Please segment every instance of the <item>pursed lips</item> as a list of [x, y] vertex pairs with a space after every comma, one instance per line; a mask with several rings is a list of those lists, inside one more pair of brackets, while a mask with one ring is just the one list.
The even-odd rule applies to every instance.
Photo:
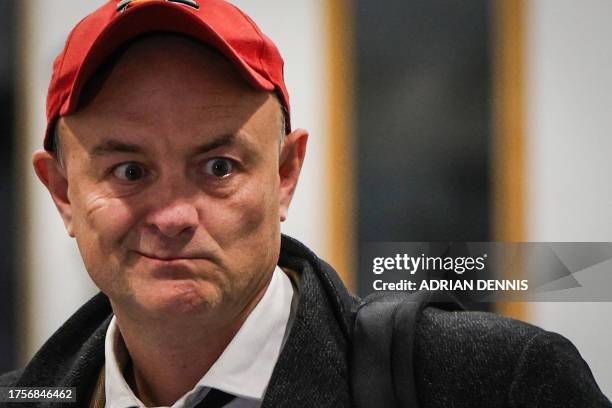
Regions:
[[209, 266], [203, 270], [201, 266], [196, 266], [193, 262], [203, 261], [207, 262], [211, 261], [209, 257], [199, 255], [174, 253], [170, 254], [166, 253], [161, 254], [159, 253], [153, 254], [148, 252], [134, 251], [141, 259], [148, 263], [151, 268], [152, 276], [161, 279], [182, 280], [184, 279], [191, 280], [199, 276], [201, 277], [204, 270], [209, 270]]
[[209, 257], [204, 255], [198, 254], [154, 254], [140, 251], [136, 250], [135, 253], [145, 258], [163, 262], [183, 261], [188, 260], [195, 260], [210, 259]]

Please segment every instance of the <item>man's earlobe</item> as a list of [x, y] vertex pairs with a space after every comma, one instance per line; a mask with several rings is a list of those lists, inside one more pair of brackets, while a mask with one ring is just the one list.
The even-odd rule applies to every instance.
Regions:
[[68, 181], [65, 172], [65, 170], [55, 156], [49, 152], [44, 150], [38, 150], [33, 155], [32, 162], [36, 173], [39, 179], [45, 186], [48, 190], [64, 222], [67, 231], [70, 236], [74, 237], [72, 222], [72, 213], [71, 204], [68, 195]]
[[280, 221], [285, 221], [287, 217], [288, 209], [296, 188], [300, 173], [304, 160], [308, 137], [308, 132], [303, 129], [297, 129], [285, 137], [281, 150], [279, 163], [280, 191]]

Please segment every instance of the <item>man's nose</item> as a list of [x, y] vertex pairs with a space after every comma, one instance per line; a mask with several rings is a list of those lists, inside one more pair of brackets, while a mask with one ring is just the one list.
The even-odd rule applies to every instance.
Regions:
[[164, 238], [176, 238], [190, 236], [195, 232], [199, 222], [199, 217], [197, 209], [189, 200], [183, 198], [160, 204], [156, 209], [150, 212], [147, 218], [147, 223], [156, 235], [160, 235]]

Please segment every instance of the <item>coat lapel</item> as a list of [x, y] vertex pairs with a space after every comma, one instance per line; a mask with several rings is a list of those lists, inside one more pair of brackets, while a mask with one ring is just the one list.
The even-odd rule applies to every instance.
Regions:
[[[15, 386], [22, 387], [76, 387], [77, 406], [87, 406], [101, 368], [104, 363], [104, 342], [106, 330], [110, 321], [112, 310], [107, 297], [100, 292], [90, 300], [61, 327], [42, 347], [24, 370]], [[31, 405], [36, 407], [58, 406], [57, 403], [41, 403]]]
[[299, 300], [295, 318], [288, 337], [272, 375], [261, 408], [294, 407], [350, 407], [350, 395], [348, 379], [347, 337], [334, 311], [338, 306], [334, 299], [329, 299], [326, 295], [326, 291], [317, 275], [320, 271], [314, 271], [311, 264], [302, 258], [289, 258], [285, 256], [280, 263], [299, 273], [300, 277], [299, 290]]

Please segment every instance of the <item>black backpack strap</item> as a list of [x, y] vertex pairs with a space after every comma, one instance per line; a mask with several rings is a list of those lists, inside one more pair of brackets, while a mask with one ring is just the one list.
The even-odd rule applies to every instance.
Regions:
[[413, 369], [413, 351], [417, 320], [422, 310], [429, 305], [449, 310], [461, 310], [461, 306], [452, 296], [438, 292], [421, 291], [409, 294], [405, 293], [375, 293], [367, 297], [360, 303], [353, 326], [351, 351], [350, 374], [354, 407], [359, 408], [383, 407], [387, 408], [400, 407], [418, 408], [418, 404]]

